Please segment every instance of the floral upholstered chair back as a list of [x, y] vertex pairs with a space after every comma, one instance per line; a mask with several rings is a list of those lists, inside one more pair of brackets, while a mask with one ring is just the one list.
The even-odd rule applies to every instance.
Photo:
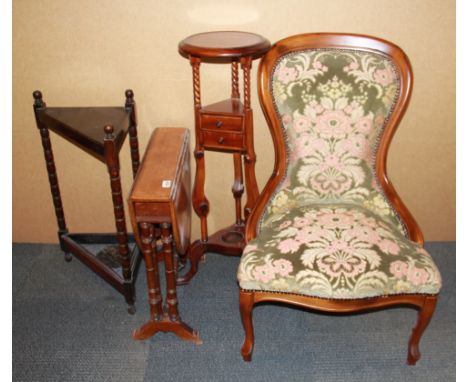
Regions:
[[287, 146], [287, 174], [264, 214], [261, 225], [280, 218], [283, 213], [294, 207], [313, 203], [340, 204], [358, 204], [374, 212], [398, 227], [404, 235], [405, 227], [387, 200], [378, 183], [375, 172], [376, 153], [383, 130], [399, 94], [399, 74], [391, 61], [382, 55], [363, 51], [340, 49], [310, 49], [286, 54], [276, 64], [272, 78], [272, 88], [274, 104], [282, 124]]

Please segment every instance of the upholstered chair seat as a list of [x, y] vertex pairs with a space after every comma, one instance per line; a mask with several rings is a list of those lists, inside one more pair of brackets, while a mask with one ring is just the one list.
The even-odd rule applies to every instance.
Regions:
[[406, 293], [416, 293], [437, 294], [441, 286], [440, 274], [430, 255], [422, 246], [406, 238], [399, 230], [375, 213], [358, 205], [338, 204], [322, 204], [296, 208], [286, 212], [281, 217], [262, 229], [261, 233], [246, 246], [238, 271], [238, 278], [241, 289], [301, 294], [314, 297], [340, 299], [354, 299]]

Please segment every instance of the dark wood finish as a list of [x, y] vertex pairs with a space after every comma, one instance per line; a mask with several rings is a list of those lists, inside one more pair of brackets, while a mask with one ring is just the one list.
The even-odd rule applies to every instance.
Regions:
[[79, 147], [102, 162], [106, 162], [103, 137], [103, 126], [110, 125], [114, 127], [114, 139], [119, 152], [127, 134], [129, 125], [129, 114], [124, 107], [49, 107], [37, 113], [37, 119], [51, 130], [76, 146]]
[[[147, 339], [158, 332], [173, 332], [182, 339], [201, 344], [198, 333], [182, 321], [179, 314], [176, 288], [179, 256], [178, 252], [183, 255], [189, 247], [191, 222], [190, 189], [189, 132], [185, 128], [157, 128], [152, 134], [128, 199], [130, 215], [135, 234], [145, 259], [150, 310], [150, 320], [134, 332], [133, 338], [139, 340]], [[166, 293], [165, 306], [162, 301], [158, 263], [159, 259], [163, 260], [165, 265]], [[162, 249], [157, 253], [159, 248], [156, 243], [159, 238], [162, 243]], [[155, 229], [156, 225], [160, 227], [159, 234]]]
[[[72, 254], [121, 293], [123, 294], [128, 305], [128, 312], [134, 314], [135, 289], [134, 285], [140, 259], [138, 251], [131, 251], [129, 247], [129, 238], [127, 234], [120, 178], [119, 152], [128, 132], [130, 136], [130, 143], [132, 162], [132, 169], [135, 175], [139, 165], [139, 156], [137, 132], [137, 123], [134, 96], [132, 90], [127, 90], [125, 94], [126, 100], [124, 107], [57, 107], [47, 108], [40, 91], [33, 92], [35, 117], [41, 136], [54, 206], [57, 218], [59, 242], [68, 262], [72, 259]], [[116, 234], [110, 235], [82, 234], [70, 234], [65, 223], [63, 208], [49, 134], [49, 129], [106, 164], [109, 172], [116, 228]], [[117, 243], [122, 271], [121, 277], [83, 246], [86, 244], [103, 244], [103, 237]]]
[[270, 42], [260, 35], [248, 32], [230, 31], [216, 31], [214, 32], [208, 32], [192, 35], [186, 38], [179, 43], [179, 53], [186, 58], [195, 57], [202, 58], [205, 62], [220, 63], [231, 63], [235, 59], [248, 56], [257, 59], [267, 52], [270, 47]]
[[126, 228], [125, 214], [123, 202], [120, 175], [120, 167], [113, 126], [108, 125], [104, 127], [104, 148], [105, 158], [110, 178], [110, 185], [112, 193], [112, 197], [116, 230], [116, 235], [118, 243], [118, 249], [124, 282], [123, 284], [126, 291], [124, 295], [127, 302], [130, 307], [134, 306], [135, 294], [134, 286], [131, 279], [130, 266], [130, 250], [128, 244], [128, 240]]
[[[207, 251], [240, 256], [245, 245], [244, 234], [245, 221], [248, 217], [259, 194], [255, 174], [255, 164], [256, 158], [254, 150], [252, 112], [250, 102], [250, 73], [252, 60], [261, 57], [270, 47], [269, 41], [257, 34], [242, 32], [227, 31], [202, 33], [190, 36], [179, 43], [179, 53], [189, 59], [192, 67], [196, 139], [196, 144], [194, 153], [196, 164], [195, 182], [192, 197], [193, 208], [200, 219], [201, 231], [201, 238], [192, 244], [189, 253], [191, 267], [187, 274], [179, 279], [179, 283], [187, 284], [197, 271], [199, 261]], [[208, 236], [207, 221], [210, 205], [204, 191], [205, 177], [205, 150], [222, 152], [233, 154], [234, 180], [232, 191], [235, 202], [235, 224]], [[231, 98], [210, 105], [202, 106], [200, 88], [200, 62], [231, 64]], [[239, 64], [242, 70], [243, 90], [243, 101], [239, 89]], [[243, 219], [241, 200], [245, 190], [247, 196]], [[244, 161], [244, 169], [242, 165], [242, 157]], [[245, 188], [244, 185], [244, 170], [245, 172]]]
[[[35, 114], [36, 123], [40, 133], [44, 154], [49, 181], [55, 212], [58, 228], [58, 235], [59, 239], [62, 235], [66, 235], [68, 232], [63, 209], [63, 205], [60, 191], [53, 152], [50, 137], [49, 130], [47, 124], [41, 122], [38, 116], [42, 114], [46, 109], [46, 104], [43, 100], [41, 91], [33, 91], [34, 104], [33, 106]], [[71, 261], [71, 257], [70, 253], [66, 252], [64, 246], [61, 245], [62, 250], [64, 250], [66, 261]]]
[[[277, 42], [262, 59], [259, 67], [258, 86], [262, 109], [269, 125], [275, 151], [274, 169], [272, 174], [256, 203], [246, 224], [246, 238], [247, 242], [256, 237], [258, 224], [264, 210], [286, 173], [287, 167], [286, 144], [280, 122], [276, 113], [272, 98], [271, 78], [276, 63], [280, 57], [291, 52], [317, 48], [357, 49], [386, 55], [396, 66], [400, 74], [400, 92], [392, 113], [384, 130], [376, 157], [376, 176], [387, 197], [404, 222], [411, 240], [423, 244], [423, 238], [420, 228], [394, 189], [387, 175], [386, 168], [387, 154], [391, 140], [408, 104], [412, 88], [412, 73], [410, 63], [404, 52], [397, 46], [389, 42], [369, 36], [350, 34], [317, 33], [293, 36]], [[418, 319], [409, 341], [407, 363], [413, 366], [420, 356], [419, 341], [432, 316], [437, 300], [437, 295], [410, 294], [378, 297], [367, 299], [345, 300], [323, 299], [299, 295], [256, 291], [248, 291], [240, 289], [240, 312], [246, 336], [241, 352], [245, 361], [251, 360], [254, 343], [252, 312], [254, 304], [265, 301], [280, 302], [322, 311], [340, 313], [374, 309], [392, 306], [409, 305], [418, 308]]]
[[133, 177], [135, 177], [139, 167], [140, 160], [138, 140], [137, 133], [137, 124], [136, 105], [134, 99], [134, 94], [132, 90], [128, 89], [125, 93], [126, 97], [125, 109], [129, 114], [129, 118], [130, 122], [128, 130], [129, 131], [130, 153], [131, 151]]

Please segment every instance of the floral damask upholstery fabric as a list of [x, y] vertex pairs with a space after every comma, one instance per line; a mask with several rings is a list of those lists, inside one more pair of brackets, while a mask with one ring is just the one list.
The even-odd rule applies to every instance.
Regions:
[[287, 175], [267, 209], [260, 225], [266, 224], [280, 212], [300, 205], [323, 202], [350, 202], [363, 205], [396, 224], [403, 233], [404, 227], [379, 188], [374, 176], [375, 156], [379, 139], [399, 91], [399, 77], [392, 63], [381, 55], [349, 50], [327, 50], [317, 49], [285, 55], [277, 64], [272, 79], [273, 98], [283, 129], [288, 148], [288, 166]]
[[438, 270], [431, 257], [422, 247], [403, 236], [401, 232], [371, 210], [355, 205], [340, 204], [323, 206], [314, 205], [302, 207], [284, 214], [272, 224], [265, 228], [257, 238], [249, 242], [244, 251], [238, 271], [238, 279], [242, 289], [286, 292], [326, 298], [360, 298], [403, 293], [420, 293], [437, 294], [441, 286], [441, 278]]
[[375, 156], [382, 134], [399, 92], [399, 75], [393, 64], [383, 55], [352, 50], [322, 49], [312, 49], [285, 55], [276, 64], [272, 79], [273, 99], [288, 148], [286, 175], [267, 206], [257, 228], [258, 236], [245, 248], [237, 276], [242, 289], [279, 291], [331, 298], [360, 298], [385, 294], [408, 293], [437, 293], [441, 285], [440, 275], [428, 252], [406, 237], [406, 227], [385, 197], [375, 177]]

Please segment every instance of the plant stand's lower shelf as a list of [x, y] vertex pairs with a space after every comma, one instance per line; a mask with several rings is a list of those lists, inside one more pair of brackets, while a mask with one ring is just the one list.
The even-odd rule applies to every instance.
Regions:
[[[129, 306], [127, 311], [131, 314], [135, 313], [135, 287], [136, 277], [141, 259], [140, 253], [132, 235], [129, 235], [128, 245], [134, 248], [130, 251], [128, 268], [122, 265], [122, 261], [118, 249], [118, 243], [116, 234], [103, 234], [87, 233], [75, 234], [65, 233], [60, 235], [60, 244], [62, 249], [65, 253], [65, 260], [71, 261], [72, 255], [82, 262], [94, 272], [113, 287], [124, 296], [126, 301]], [[98, 246], [103, 248], [96, 253], [90, 247]], [[122, 268], [122, 276], [118, 273]]]
[[189, 283], [192, 278], [198, 271], [198, 264], [203, 259], [206, 252], [212, 252], [230, 256], [241, 256], [245, 245], [245, 235], [244, 233], [245, 225], [240, 225], [235, 224], [220, 230], [209, 236], [206, 242], [199, 240], [197, 240], [192, 243], [188, 252], [188, 257], [190, 261], [190, 269], [186, 274], [178, 278], [177, 285], [185, 285]]

